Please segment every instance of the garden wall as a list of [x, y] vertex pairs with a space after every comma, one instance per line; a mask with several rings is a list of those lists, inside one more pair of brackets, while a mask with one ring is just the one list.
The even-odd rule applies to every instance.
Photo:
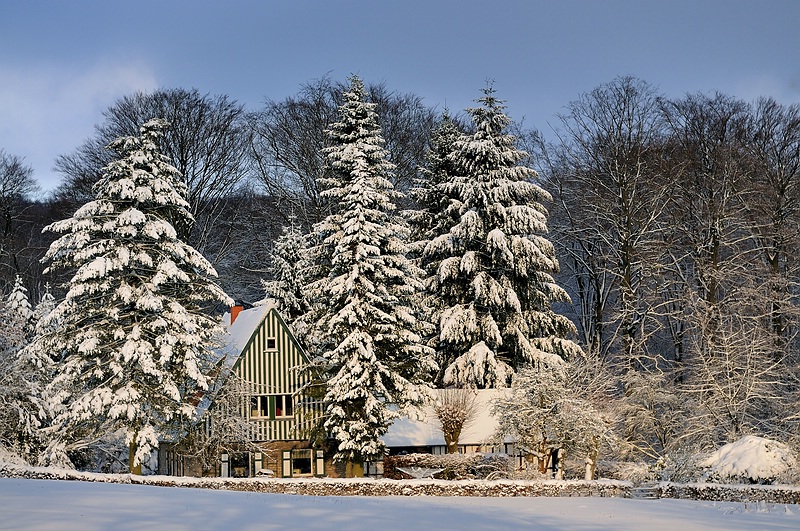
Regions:
[[[61, 469], [29, 467], [0, 463], [0, 477], [53, 480], [72, 480], [164, 486], [286, 494], [326, 496], [458, 496], [507, 497], [529, 496], [570, 497], [630, 497], [635, 487], [631, 482], [615, 481], [544, 480], [540, 481], [506, 480], [460, 480], [452, 481], [431, 479], [419, 480], [305, 478], [301, 479], [253, 478], [238, 479], [222, 478], [197, 478], [162, 476], [134, 476], [127, 474], [100, 474]], [[800, 487], [783, 486], [658, 483], [655, 487], [660, 497], [703, 500], [800, 504]]]

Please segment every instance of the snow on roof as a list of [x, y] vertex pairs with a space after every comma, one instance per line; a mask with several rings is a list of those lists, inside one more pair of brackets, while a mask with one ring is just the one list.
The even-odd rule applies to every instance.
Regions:
[[227, 368], [232, 368], [236, 361], [244, 350], [253, 334], [263, 321], [270, 310], [274, 308], [274, 304], [264, 304], [248, 309], [240, 311], [232, 324], [230, 324], [231, 316], [231, 312], [226, 312], [221, 319], [226, 331], [221, 342], [222, 345], [218, 351], [219, 359], [224, 359]]
[[[420, 446], [440, 446], [445, 444], [443, 435], [438, 421], [433, 411], [432, 404], [421, 406], [420, 419], [413, 419], [406, 416], [398, 419], [390, 426], [388, 432], [383, 438], [385, 444], [389, 447]], [[459, 439], [459, 444], [482, 444], [492, 439], [498, 427], [498, 422], [492, 413], [493, 403], [498, 397], [507, 396], [511, 389], [487, 389], [483, 390], [472, 390], [475, 394], [476, 418], [462, 432]], [[434, 400], [440, 394], [449, 390], [434, 390]]]

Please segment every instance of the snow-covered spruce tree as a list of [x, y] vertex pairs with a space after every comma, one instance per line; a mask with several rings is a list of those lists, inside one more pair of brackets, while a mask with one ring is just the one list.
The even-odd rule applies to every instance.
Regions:
[[380, 457], [385, 450], [381, 439], [391, 423], [405, 407], [419, 403], [428, 393], [422, 377], [433, 369], [430, 353], [420, 344], [419, 325], [413, 299], [422, 289], [417, 269], [406, 256], [406, 229], [395, 214], [392, 199], [399, 197], [389, 179], [394, 166], [388, 162], [374, 105], [366, 102], [362, 80], [352, 76], [350, 89], [344, 93], [338, 121], [328, 131], [331, 143], [325, 152], [331, 168], [330, 177], [323, 181], [323, 195], [337, 210], [313, 227], [320, 244], [312, 254], [315, 263], [330, 263], [329, 274], [310, 284], [310, 298], [317, 302], [309, 341], [324, 360], [322, 367], [325, 380], [326, 429], [338, 442], [337, 461], [345, 461], [347, 476], [361, 475], [363, 462]]
[[456, 175], [456, 169], [453, 160], [450, 156], [454, 148], [455, 143], [462, 135], [462, 130], [446, 110], [431, 133], [430, 146], [426, 154], [425, 166], [420, 169], [420, 175], [410, 193], [416, 204], [416, 208], [409, 213], [413, 241], [412, 248], [413, 254], [421, 254], [426, 244], [435, 237], [448, 231], [458, 219], [458, 197], [452, 197], [452, 191], [444, 188]]
[[0, 445], [31, 464], [37, 464], [39, 454], [47, 443], [46, 435], [39, 429], [47, 420], [46, 407], [43, 390], [52, 377], [53, 360], [46, 356], [40, 357], [26, 349], [34, 334], [39, 317], [46, 313], [48, 301], [47, 294], [34, 311], [31, 305], [21, 279], [18, 275], [11, 292], [5, 301], [0, 302]]
[[438, 184], [444, 195], [457, 198], [450, 205], [458, 208], [458, 219], [449, 229], [431, 240], [424, 250], [423, 263], [435, 264], [436, 274], [429, 279], [427, 288], [443, 308], [438, 323], [438, 357], [447, 363], [443, 383], [466, 387], [506, 387], [515, 368], [553, 357], [566, 358], [581, 353], [579, 346], [565, 337], [574, 331], [574, 326], [568, 319], [553, 312], [551, 303], [569, 300], [567, 293], [555, 283], [551, 275], [559, 269], [553, 246], [545, 237], [547, 212], [541, 202], [550, 199], [549, 195], [533, 182], [537, 172], [518, 163], [526, 154], [514, 146], [515, 138], [505, 132], [510, 121], [490, 86], [480, 100], [482, 107], [469, 109], [475, 132], [457, 138], [449, 157], [456, 174], [451, 182]]
[[158, 445], [159, 437], [177, 423], [191, 419], [196, 410], [187, 400], [197, 391], [208, 387], [207, 353], [220, 329], [218, 321], [205, 313], [213, 303], [233, 303], [214, 282], [215, 270], [197, 251], [177, 237], [174, 224], [192, 222], [185, 197], [186, 189], [175, 169], [158, 150], [157, 141], [166, 125], [162, 120], [151, 120], [140, 127], [139, 136], [121, 137], [108, 146], [117, 154], [94, 187], [95, 199], [77, 210], [73, 217], [49, 225], [45, 230], [63, 234], [48, 249], [44, 259], [50, 269], [74, 269], [65, 298], [47, 318], [60, 326], [37, 337], [30, 348], [60, 358], [50, 390], [54, 411], [52, 430], [62, 435], [67, 450], [121, 429], [130, 448], [130, 469], [138, 472], [142, 463]]
[[32, 318], [34, 329], [36, 334], [44, 333], [46, 330], [46, 326], [54, 327], [58, 325], [48, 320], [51, 313], [55, 308], [57, 304], [56, 300], [50, 291], [50, 286], [48, 282], [45, 286], [45, 291], [38, 304], [34, 307]]
[[30, 338], [32, 313], [25, 289], [17, 277], [18, 281], [7, 300], [0, 302], [0, 447], [32, 464], [36, 464], [38, 455], [43, 446], [43, 439], [39, 430], [44, 414], [40, 398], [50, 365], [24, 355], [23, 350]]
[[11, 292], [8, 297], [8, 305], [9, 310], [17, 314], [20, 318], [26, 333], [32, 325], [32, 321], [34, 316], [32, 307], [27, 294], [27, 290], [24, 286], [21, 277], [17, 275]]
[[304, 290], [306, 284], [304, 275], [307, 261], [307, 250], [306, 239], [295, 223], [295, 217], [291, 216], [291, 225], [284, 227], [281, 236], [276, 240], [271, 257], [270, 272], [272, 276], [271, 280], [262, 280], [266, 298], [275, 300], [280, 311], [288, 323], [292, 323], [299, 317], [307, 313], [309, 309]]
[[[462, 131], [446, 110], [442, 117], [433, 130], [431, 136], [430, 147], [426, 154], [425, 166], [420, 169], [420, 175], [410, 193], [415, 202], [415, 208], [405, 213], [411, 228], [412, 242], [409, 247], [410, 255], [423, 270], [429, 285], [436, 274], [439, 263], [436, 257], [424, 254], [425, 249], [432, 239], [447, 232], [458, 222], [461, 203], [454, 190], [445, 186], [453, 181], [456, 174], [454, 163], [450, 155]], [[437, 322], [444, 307], [444, 301], [435, 294], [431, 294], [427, 291], [419, 306], [424, 313], [426, 320], [431, 323]], [[434, 386], [442, 387], [444, 374], [449, 360], [437, 359], [439, 368], [433, 379]], [[437, 343], [435, 327], [431, 327], [430, 336], [426, 336], [427, 343], [434, 348]]]

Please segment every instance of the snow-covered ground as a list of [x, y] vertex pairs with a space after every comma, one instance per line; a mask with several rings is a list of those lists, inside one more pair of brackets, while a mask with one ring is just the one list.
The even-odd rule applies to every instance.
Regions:
[[683, 500], [640, 500], [609, 498], [462, 498], [406, 497], [316, 497], [120, 484], [0, 478], [0, 529], [51, 530], [139, 529], [202, 530], [292, 529], [351, 530], [482, 530], [487, 529], [598, 530], [743, 530], [800, 529], [800, 506], [687, 501]]

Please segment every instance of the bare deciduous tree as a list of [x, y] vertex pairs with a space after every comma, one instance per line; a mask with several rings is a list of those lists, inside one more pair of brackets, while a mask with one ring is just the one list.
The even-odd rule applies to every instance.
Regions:
[[202, 252], [211, 245], [212, 233], [221, 213], [226, 199], [236, 193], [242, 184], [247, 168], [247, 132], [243, 106], [223, 95], [202, 95], [195, 89], [162, 89], [151, 93], [138, 92], [122, 98], [102, 113], [105, 121], [95, 126], [95, 134], [72, 153], [58, 157], [55, 166], [66, 178], [56, 191], [56, 198], [74, 200], [75, 204], [81, 204], [93, 198], [92, 186], [100, 179], [102, 169], [114, 155], [105, 147], [116, 138], [135, 134], [142, 124], [153, 118], [161, 118], [171, 124], [158, 146], [178, 170], [187, 186], [187, 199], [196, 222], [193, 227], [177, 227], [186, 241]]
[[32, 168], [24, 163], [24, 159], [0, 149], [0, 264], [2, 271], [0, 275], [0, 287], [11, 286], [16, 275], [28, 273], [30, 262], [36, 262], [25, 258], [33, 244], [30, 240], [32, 223], [29, 213], [33, 208], [32, 195], [40, 190], [32, 176], [33, 172]]
[[771, 284], [772, 298], [770, 314], [774, 333], [783, 341], [797, 333], [797, 302], [793, 286], [800, 272], [795, 251], [800, 243], [800, 105], [783, 106], [771, 99], [758, 100], [754, 109], [748, 139], [748, 155], [752, 164], [751, 177], [754, 192], [745, 206], [757, 238], [763, 261], [767, 266]]
[[[665, 318], [681, 320], [680, 324], [670, 328], [681, 331], [681, 342], [693, 341], [686, 328], [704, 334], [711, 350], [715, 339], [715, 323], [727, 310], [732, 288], [759, 269], [746, 219], [741, 214], [743, 205], [751, 199], [748, 170], [742, 159], [748, 113], [748, 107], [742, 102], [717, 93], [714, 97], [694, 94], [677, 101], [662, 100], [661, 107], [669, 128], [668, 148], [664, 154], [675, 184], [670, 199], [669, 215], [664, 221], [664, 243], [668, 253], [663, 256], [663, 270], [669, 273], [662, 285], [662, 294], [672, 296], [663, 303], [671, 307]], [[687, 360], [676, 357], [677, 380], [682, 380], [681, 367]], [[704, 322], [704, 326], [696, 326], [692, 323]]]
[[255, 452], [266, 452], [254, 440], [253, 425], [248, 419], [243, 410], [249, 402], [249, 397], [254, 393], [250, 385], [230, 371], [224, 371], [218, 377], [216, 382], [208, 396], [199, 396], [198, 406], [200, 413], [199, 421], [187, 427], [174, 448], [178, 454], [195, 458], [199, 460], [204, 470], [213, 470], [221, 454], [246, 451]]
[[475, 422], [480, 411], [476, 396], [477, 390], [465, 388], [448, 388], [436, 390], [436, 399], [432, 407], [435, 416], [444, 437], [448, 453], [458, 453], [458, 446], [461, 433]]
[[[330, 145], [325, 131], [337, 120], [337, 112], [346, 84], [324, 77], [303, 85], [297, 95], [280, 101], [268, 101], [263, 109], [248, 116], [253, 134], [252, 157], [257, 180], [267, 194], [275, 199], [286, 223], [290, 214], [297, 216], [303, 226], [309, 226], [321, 220], [327, 213], [325, 200], [320, 198], [319, 182], [328, 176], [327, 163], [323, 155], [324, 149]], [[435, 120], [435, 112], [426, 106], [418, 95], [393, 93], [383, 84], [374, 84], [366, 87], [367, 100], [375, 104], [388, 153], [388, 160], [395, 165], [392, 185], [398, 190], [407, 191], [417, 174], [417, 167], [423, 160], [429, 136]]]
[[651, 280], [658, 252], [659, 230], [658, 220], [664, 209], [667, 187], [664, 181], [659, 152], [663, 129], [655, 90], [645, 82], [631, 77], [622, 77], [595, 89], [569, 105], [567, 114], [560, 116], [565, 130], [560, 136], [560, 145], [551, 157], [551, 182], [555, 190], [556, 211], [553, 217], [554, 231], [560, 235], [561, 251], [567, 256], [563, 261], [575, 276], [573, 289], [580, 307], [579, 314], [583, 337], [589, 350], [604, 359], [612, 349], [629, 367], [645, 353], [645, 341], [653, 319], [646, 293], [652, 288]]

